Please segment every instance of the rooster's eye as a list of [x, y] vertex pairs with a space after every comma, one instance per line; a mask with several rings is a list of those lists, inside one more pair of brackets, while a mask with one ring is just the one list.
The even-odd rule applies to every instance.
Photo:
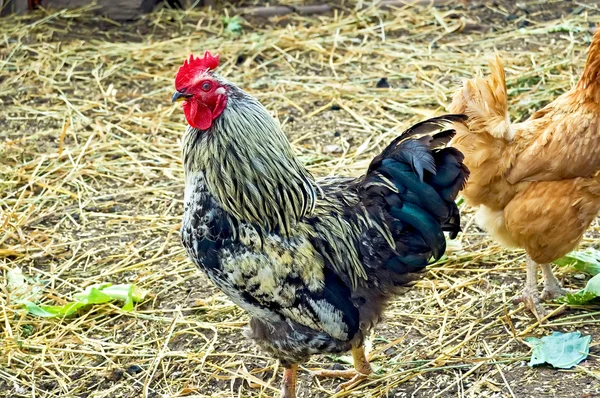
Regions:
[[201, 87], [203, 91], [208, 92], [211, 88], [212, 87], [210, 83], [208, 82], [204, 82]]

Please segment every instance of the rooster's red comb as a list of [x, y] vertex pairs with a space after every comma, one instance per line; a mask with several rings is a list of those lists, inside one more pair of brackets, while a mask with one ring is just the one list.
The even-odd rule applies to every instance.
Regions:
[[207, 50], [202, 58], [198, 57], [196, 59], [192, 53], [188, 59], [186, 59], [178, 71], [175, 80], [176, 89], [182, 88], [189, 84], [196, 74], [200, 72], [204, 72], [213, 70], [217, 68], [219, 64], [219, 54], [213, 55]]

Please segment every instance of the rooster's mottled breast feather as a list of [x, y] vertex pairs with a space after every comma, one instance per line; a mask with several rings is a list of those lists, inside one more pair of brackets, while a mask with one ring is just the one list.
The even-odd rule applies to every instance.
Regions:
[[191, 193], [186, 195], [184, 220], [182, 226], [182, 241], [188, 253], [195, 263], [206, 272], [211, 280], [237, 304], [255, 316], [268, 319], [273, 323], [289, 319], [314, 330], [324, 332], [336, 339], [343, 341], [351, 340], [359, 329], [359, 316], [357, 307], [352, 300], [352, 291], [332, 268], [330, 257], [323, 245], [318, 231], [324, 228], [318, 217], [308, 219], [306, 224], [299, 225], [292, 236], [284, 237], [274, 232], [266, 232], [257, 226], [247, 223], [239, 223], [225, 214], [216, 204], [208, 191], [204, 190], [202, 175], [194, 176], [196, 189], [190, 189]]

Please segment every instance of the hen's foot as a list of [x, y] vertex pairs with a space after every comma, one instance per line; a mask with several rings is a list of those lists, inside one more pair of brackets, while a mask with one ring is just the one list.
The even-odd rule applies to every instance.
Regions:
[[541, 305], [539, 301], [562, 296], [567, 291], [561, 287], [559, 282], [553, 274], [550, 264], [540, 264], [544, 278], [544, 290], [541, 296], [537, 289], [537, 269], [538, 265], [531, 257], [527, 256], [527, 262], [526, 266], [527, 274], [526, 283], [522, 295], [514, 300], [515, 304], [521, 302], [532, 312], [540, 323], [544, 318], [553, 317], [562, 314], [565, 310], [564, 306], [554, 311], [549, 314]]
[[368, 374], [372, 373], [372, 369], [365, 355], [363, 346], [358, 348], [353, 348], [352, 353], [354, 361], [354, 369], [348, 370], [321, 370], [313, 372], [314, 375], [318, 377], [328, 377], [350, 379], [349, 381], [339, 385], [337, 389], [339, 391], [343, 391], [351, 388], [368, 378]]
[[514, 299], [513, 301], [515, 304], [519, 303], [523, 303], [528, 310], [532, 312], [538, 321], [541, 321], [547, 314], [546, 310], [542, 306], [540, 300], [540, 296], [537, 290], [533, 290], [528, 288], [525, 288], [520, 296]]
[[[538, 321], [540, 322], [546, 318], [552, 318], [562, 314], [566, 311], [566, 308], [561, 308], [550, 312], [543, 308], [541, 304], [541, 299], [546, 300], [548, 296], [544, 297], [544, 292], [541, 296], [537, 291], [532, 292], [527, 289], [525, 289], [522, 294], [522, 295], [514, 299], [514, 303], [523, 303], [528, 310], [531, 311]], [[560, 294], [554, 297], [559, 297], [571, 291], [562, 289]]]
[[573, 293], [576, 291], [565, 289], [562, 287], [559, 281], [553, 273], [552, 271], [551, 264], [540, 264], [544, 279], [544, 288], [540, 296], [542, 300], [550, 300], [558, 298], [565, 295], [569, 293]]
[[541, 300], [552, 300], [566, 295], [567, 294], [571, 294], [577, 292], [577, 290], [566, 289], [559, 286], [552, 285], [548, 285], [544, 287], [544, 288], [540, 296]]

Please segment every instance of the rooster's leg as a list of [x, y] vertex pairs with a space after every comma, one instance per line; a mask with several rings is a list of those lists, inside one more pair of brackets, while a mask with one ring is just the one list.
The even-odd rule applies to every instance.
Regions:
[[283, 381], [283, 385], [281, 393], [281, 398], [296, 398], [296, 392], [297, 372], [298, 364], [292, 364], [292, 365], [284, 369]]
[[361, 346], [357, 348], [352, 348], [352, 354], [354, 362], [354, 369], [350, 370], [320, 370], [313, 373], [318, 377], [330, 377], [351, 379], [347, 382], [342, 384], [338, 387], [338, 390], [345, 390], [353, 386], [359, 382], [367, 378], [370, 373], [372, 373], [372, 369], [365, 355], [364, 348]]
[[560, 283], [554, 275], [551, 268], [551, 264], [541, 264], [542, 271], [544, 279], [544, 288], [541, 294], [541, 300], [555, 299], [558, 298], [574, 291], [562, 288]]
[[535, 262], [528, 256], [526, 266], [527, 275], [526, 280], [526, 284], [521, 296], [516, 299], [515, 302], [522, 302], [535, 316], [539, 320], [543, 319], [546, 315], [546, 312], [540, 304], [540, 297], [537, 285], [537, 270], [538, 264]]

